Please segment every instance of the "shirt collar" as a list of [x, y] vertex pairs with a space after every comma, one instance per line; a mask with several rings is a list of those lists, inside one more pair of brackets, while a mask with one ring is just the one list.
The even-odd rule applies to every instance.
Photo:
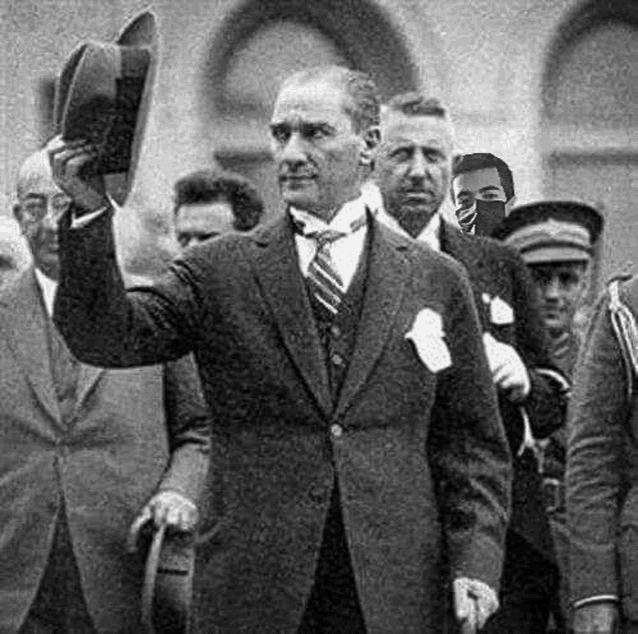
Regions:
[[[437, 212], [426, 226], [416, 238], [417, 241], [427, 244], [431, 248], [438, 251], [440, 250], [440, 236], [441, 218], [439, 213]], [[406, 237], [411, 238], [408, 233], [404, 230], [396, 219], [388, 214], [383, 208], [379, 208], [376, 217], [386, 226], [396, 232]]]
[[300, 210], [293, 207], [289, 207], [289, 212], [293, 218], [304, 225], [304, 233], [318, 231], [322, 231], [328, 228], [348, 234], [351, 233], [351, 225], [366, 213], [366, 202], [364, 197], [361, 196], [353, 200], [349, 201], [342, 206], [329, 223], [303, 210]]
[[41, 290], [46, 310], [49, 317], [53, 317], [53, 311], [55, 295], [58, 285], [58, 283], [47, 276], [43, 272], [37, 268], [35, 268], [35, 274], [37, 282]]
[[437, 211], [415, 240], [426, 244], [431, 248], [437, 251], [440, 251], [440, 235], [441, 219], [440, 215]]

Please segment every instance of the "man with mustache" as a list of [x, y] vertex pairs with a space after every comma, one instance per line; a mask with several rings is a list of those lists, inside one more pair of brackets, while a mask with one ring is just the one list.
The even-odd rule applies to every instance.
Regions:
[[319, 67], [297, 73], [285, 80], [275, 104], [270, 129], [285, 213], [251, 235], [230, 235], [192, 247], [154, 287], [126, 294], [112, 258], [111, 208], [101, 191], [78, 178], [78, 171], [95, 156], [89, 146], [57, 142], [50, 149], [57, 180], [76, 200], [63, 232], [62, 288], [58, 297], [58, 323], [79, 357], [116, 365], [138, 365], [194, 351], [214, 419], [211, 493], [198, 558], [194, 609], [197, 631], [208, 633], [349, 633], [401, 634], [442, 631], [440, 575], [455, 581], [457, 616], [468, 632], [476, 630], [497, 606], [479, 593], [487, 586], [497, 587], [508, 506], [509, 456], [468, 284], [458, 265], [382, 227], [371, 216], [360, 193], [379, 139], [379, 104], [375, 86], [366, 74], [339, 67]]
[[148, 521], [182, 531], [194, 530], [197, 518], [199, 497], [205, 483], [209, 456], [209, 417], [200, 392], [195, 366], [190, 358], [150, 367], [111, 371], [78, 363], [72, 356], [50, 318], [60, 272], [58, 222], [72, 201], [53, 181], [47, 154], [43, 149], [26, 159], [19, 172], [18, 201], [13, 209], [32, 256], [33, 264], [6, 285], [0, 295], [0, 530], [0, 631], [7, 634], [109, 633], [136, 634], [141, 631], [141, 587], [144, 574], [143, 554], [127, 552], [127, 538]]
[[375, 180], [381, 192], [384, 208], [382, 215], [388, 225], [437, 251], [448, 254], [464, 266], [472, 283], [483, 326], [485, 347], [494, 383], [498, 391], [500, 410], [514, 458], [513, 510], [506, 546], [501, 609], [487, 624], [486, 631], [508, 633], [544, 632], [550, 601], [557, 591], [558, 576], [550, 531], [545, 515], [533, 437], [545, 437], [563, 423], [565, 380], [550, 366], [545, 334], [529, 272], [515, 251], [493, 240], [463, 233], [442, 219], [439, 210], [449, 189], [453, 150], [453, 133], [446, 109], [440, 101], [413, 92], [394, 96], [383, 109], [381, 124], [382, 142], [376, 159]]

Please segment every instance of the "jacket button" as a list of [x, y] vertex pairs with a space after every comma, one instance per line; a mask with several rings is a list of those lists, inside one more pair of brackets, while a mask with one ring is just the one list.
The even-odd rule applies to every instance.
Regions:
[[331, 329], [331, 333], [334, 338], [338, 338], [342, 335], [341, 330], [338, 325], [332, 325], [330, 331]]
[[343, 428], [338, 424], [334, 424], [330, 427], [330, 431], [333, 437], [338, 438], [340, 438], [343, 434]]
[[331, 361], [334, 365], [339, 367], [343, 365], [344, 361], [343, 362], [343, 357], [337, 353], [334, 353], [331, 357]]

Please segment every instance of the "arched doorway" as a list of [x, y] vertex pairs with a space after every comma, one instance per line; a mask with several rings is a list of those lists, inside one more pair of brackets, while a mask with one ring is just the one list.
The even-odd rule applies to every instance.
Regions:
[[576, 198], [596, 206], [605, 215], [606, 225], [596, 264], [593, 294], [606, 279], [627, 267], [631, 261], [638, 265], [638, 214], [635, 209], [635, 173], [638, 162], [638, 150], [634, 142], [636, 125], [634, 99], [635, 71], [635, 53], [638, 40], [638, 6], [621, 1], [615, 2], [593, 2], [584, 6], [568, 18], [561, 28], [548, 57], [543, 85], [543, 133], [545, 196], [555, 198]]
[[371, 73], [384, 98], [401, 91], [415, 89], [418, 84], [418, 73], [408, 53], [402, 38], [393, 27], [390, 18], [372, 2], [361, 0], [346, 3], [339, 0], [310, 3], [303, 0], [280, 0], [267, 3], [252, 0], [241, 5], [225, 20], [212, 44], [204, 69], [201, 98], [202, 120], [210, 135], [216, 162], [228, 169], [236, 170], [252, 180], [260, 190], [271, 213], [278, 208], [278, 195], [269, 151], [268, 124], [277, 92], [282, 80], [292, 72], [311, 66], [325, 64], [340, 64]]

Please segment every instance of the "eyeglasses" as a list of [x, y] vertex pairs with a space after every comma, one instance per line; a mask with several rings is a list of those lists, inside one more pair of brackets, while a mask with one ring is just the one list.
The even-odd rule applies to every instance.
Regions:
[[[55, 222], [59, 220], [64, 213], [68, 210], [73, 200], [65, 194], [57, 194], [49, 198], [42, 196], [28, 198], [19, 205], [25, 219], [33, 223], [42, 221], [49, 212]], [[48, 206], [47, 201], [50, 201]]]

